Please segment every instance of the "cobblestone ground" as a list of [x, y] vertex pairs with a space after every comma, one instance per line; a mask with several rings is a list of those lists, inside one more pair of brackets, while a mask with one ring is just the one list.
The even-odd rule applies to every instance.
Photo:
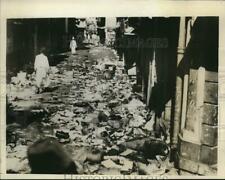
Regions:
[[[7, 169], [8, 173], [30, 173], [27, 157], [27, 147], [41, 137], [49, 136], [57, 138], [69, 153], [79, 168], [79, 174], [130, 174], [135, 175], [139, 174], [156, 175], [177, 175], [177, 171], [168, 160], [168, 147], [166, 143], [159, 139], [154, 139], [153, 122], [150, 111], [149, 113], [138, 94], [132, 93], [132, 85], [134, 82], [123, 72], [123, 63], [118, 58], [114, 50], [103, 46], [78, 51], [76, 56], [69, 53], [61, 54], [68, 57], [63, 59], [55, 66], [51, 66], [50, 81], [49, 87], [40, 94], [35, 94], [34, 78], [32, 74], [26, 79], [22, 78], [23, 73], [16, 77], [12, 78], [11, 82], [7, 87], [8, 112], [7, 123]], [[111, 68], [115, 65], [116, 68]]]

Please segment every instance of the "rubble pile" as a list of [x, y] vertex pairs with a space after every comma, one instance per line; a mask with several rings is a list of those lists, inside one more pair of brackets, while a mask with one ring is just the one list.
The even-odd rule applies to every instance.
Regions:
[[[146, 108], [140, 96], [132, 92], [132, 83], [127, 74], [123, 73], [122, 68], [118, 64], [117, 58], [110, 48], [98, 47], [85, 52], [78, 51], [78, 55], [69, 57], [61, 62], [56, 66], [51, 68], [51, 72], [49, 76], [50, 84], [48, 88], [41, 94], [34, 94], [34, 93], [18, 96], [18, 91], [22, 91], [15, 88], [18, 84], [18, 80], [14, 79], [8, 87], [12, 88], [16, 91], [8, 90], [9, 101], [14, 109], [20, 107], [34, 111], [36, 106], [36, 112], [39, 106], [39, 111], [47, 112], [47, 117], [43, 116], [28, 126], [22, 127], [15, 126], [14, 130], [8, 131], [16, 133], [15, 129], [19, 129], [20, 134], [25, 133], [27, 135], [16, 137], [20, 139], [15, 142], [8, 142], [7, 146], [8, 172], [29, 173], [29, 168], [27, 163], [26, 154], [27, 146], [37, 138], [31, 139], [33, 132], [38, 137], [42, 137], [49, 136], [57, 138], [62, 145], [68, 150], [79, 168], [78, 172], [81, 174], [152, 174], [162, 175], [174, 171], [172, 164], [167, 159], [169, 151], [167, 144], [160, 139], [155, 139], [153, 127], [154, 122], [150, 112]], [[33, 81], [30, 76], [29, 86], [23, 88], [23, 93], [27, 87], [32, 92]], [[105, 72], [110, 72], [110, 78], [104, 75]], [[26, 107], [21, 105], [20, 100], [26, 103]], [[27, 127], [35, 125], [35, 130]], [[27, 143], [21, 143], [21, 137], [23, 141]], [[24, 150], [21, 153], [20, 149]], [[15, 165], [20, 163], [20, 166]]]

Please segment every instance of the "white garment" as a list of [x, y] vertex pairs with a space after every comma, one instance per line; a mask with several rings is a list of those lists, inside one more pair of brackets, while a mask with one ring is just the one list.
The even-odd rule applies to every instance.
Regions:
[[71, 53], [74, 54], [76, 53], [77, 44], [75, 40], [74, 39], [70, 41], [70, 45]]
[[42, 53], [38, 55], [37, 55], [35, 59], [34, 68], [36, 71], [36, 81], [37, 87], [41, 87], [40, 86], [45, 82], [43, 81], [47, 79], [47, 73], [49, 70], [49, 64], [47, 56], [46, 56]]
[[117, 21], [116, 17], [107, 17], [106, 20], [106, 24], [105, 22], [106, 26], [105, 24], [106, 28], [116, 28], [117, 26]]
[[74, 54], [76, 53], [76, 48], [71, 48], [71, 53]]
[[78, 26], [76, 27], [82, 28], [86, 28], [87, 24], [86, 26], [86, 21], [80, 21]]

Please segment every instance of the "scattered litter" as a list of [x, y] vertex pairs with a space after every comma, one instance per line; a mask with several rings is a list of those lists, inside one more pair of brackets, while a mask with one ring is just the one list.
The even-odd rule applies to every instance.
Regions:
[[68, 133], [61, 131], [56, 131], [56, 137], [60, 138], [60, 139], [64, 138], [62, 139], [68, 139], [69, 137], [69, 133]]
[[11, 126], [7, 126], [7, 141], [7, 172], [18, 173], [31, 173], [27, 164], [26, 151], [28, 146], [36, 138], [49, 136], [52, 137], [57, 137], [58, 141], [68, 148], [69, 147], [73, 160], [80, 164], [78, 173], [83, 174], [98, 174], [111, 175], [122, 174], [126, 175], [147, 174], [151, 175], [155, 173], [160, 174], [166, 171], [173, 172], [172, 167], [168, 168], [163, 166], [160, 168], [152, 163], [147, 164], [148, 160], [154, 159], [157, 162], [164, 163], [169, 151], [168, 147], [160, 142], [146, 142], [150, 133], [153, 129], [154, 120], [148, 118], [148, 113], [140, 95], [132, 93], [132, 82], [128, 75], [134, 75], [136, 72], [135, 67], [126, 74], [123, 68], [125, 62], [120, 62], [115, 52], [109, 48], [103, 47], [96, 47], [87, 52], [87, 56], [78, 54], [77, 56], [67, 58], [66, 60], [58, 63], [57, 66], [52, 66], [49, 75], [49, 87], [40, 94], [35, 94], [35, 83], [34, 74], [29, 75], [24, 72], [18, 73], [16, 77], [12, 77], [10, 84], [7, 86], [8, 90], [8, 100], [15, 114], [11, 114], [12, 121], [19, 118], [18, 113], [22, 114], [27, 112], [38, 115], [38, 119], [33, 119], [37, 124], [31, 124], [29, 128], [22, 129], [22, 124]]
[[128, 149], [126, 150], [119, 155], [123, 156], [127, 156], [132, 154], [136, 152], [135, 151], [131, 149]]
[[107, 159], [107, 160], [101, 162], [101, 163], [104, 167], [108, 168], [112, 169], [110, 168], [122, 169], [122, 166], [120, 165], [118, 165], [113, 161], [111, 159]]

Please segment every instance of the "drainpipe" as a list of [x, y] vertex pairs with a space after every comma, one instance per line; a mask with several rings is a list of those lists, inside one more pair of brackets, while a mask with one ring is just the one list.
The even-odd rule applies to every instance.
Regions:
[[65, 18], [65, 34], [62, 36], [64, 36], [63, 39], [63, 48], [62, 46], [63, 50], [68, 48], [68, 18]]
[[[181, 120], [180, 131], [182, 131], [185, 127], [186, 118], [187, 108], [187, 101], [188, 87], [189, 77], [189, 73], [187, 74], [185, 74], [183, 80], [183, 96], [182, 109]], [[187, 47], [191, 37], [191, 29], [195, 21], [196, 17], [193, 17], [189, 19], [187, 25], [186, 42], [186, 47]], [[189, 69], [189, 67], [184, 67], [187, 69]]]
[[[174, 112], [174, 122], [172, 140], [172, 148], [176, 149], [178, 141], [178, 136], [181, 117], [182, 105], [182, 88], [183, 84], [182, 81], [182, 77], [176, 75], [176, 80], [175, 99], [175, 107], [173, 108]], [[179, 38], [177, 52], [177, 67], [178, 67], [184, 55], [185, 45], [186, 30], [185, 27], [185, 17], [181, 17], [180, 19], [179, 32]]]
[[38, 43], [37, 45], [38, 41], [38, 27], [37, 22], [35, 22], [34, 29], [34, 34], [33, 38], [34, 46], [34, 56], [36, 56], [38, 52]]
[[[184, 74], [183, 83], [183, 94], [182, 109], [181, 116], [180, 131], [182, 131], [183, 127], [184, 129], [186, 116], [187, 106], [187, 100], [188, 86], [189, 74]], [[187, 27], [186, 42], [186, 48], [188, 44], [191, 36], [190, 31], [191, 33], [191, 23], [192, 19], [189, 19], [187, 23]], [[185, 67], [185, 69], [189, 68], [190, 67]]]
[[68, 18], [65, 18], [65, 33], [68, 34]]

